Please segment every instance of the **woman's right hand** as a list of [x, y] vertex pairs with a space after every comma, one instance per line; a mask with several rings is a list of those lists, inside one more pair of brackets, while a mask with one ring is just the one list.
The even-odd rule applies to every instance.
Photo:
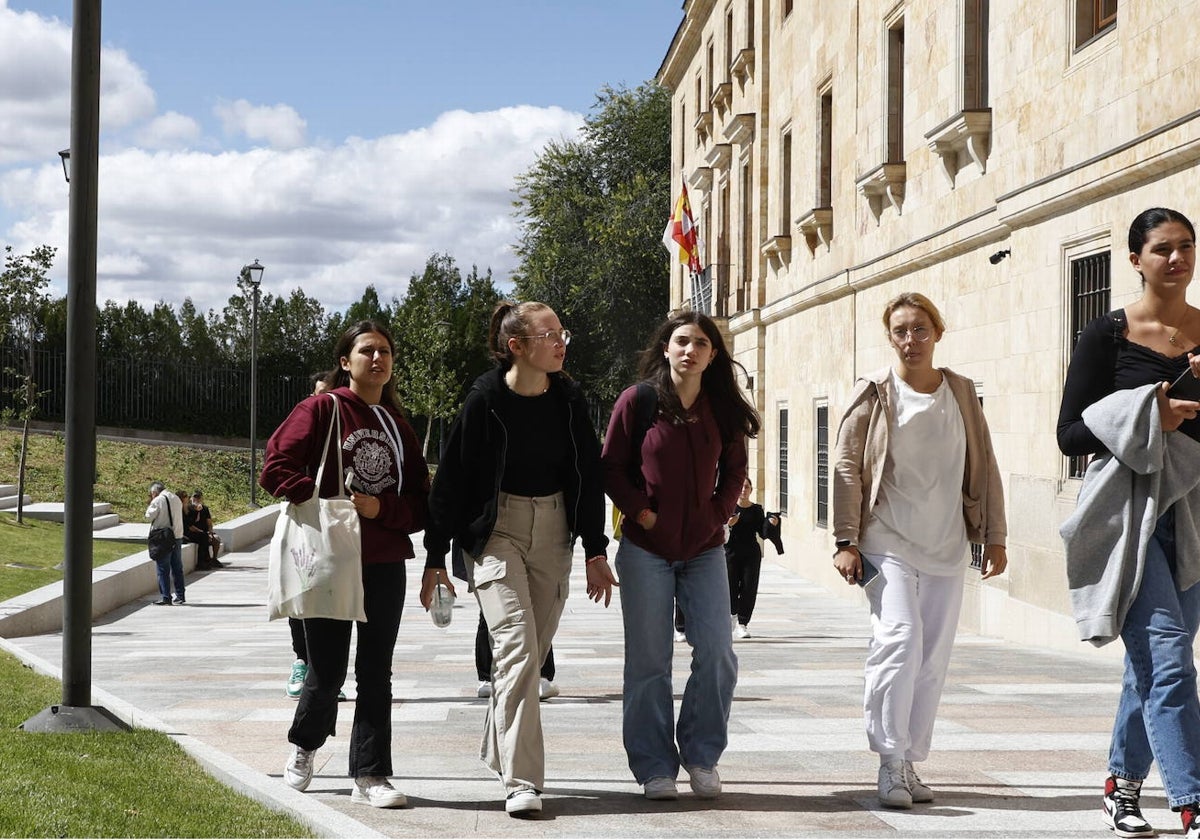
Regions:
[[445, 568], [426, 568], [423, 573], [419, 599], [423, 608], [428, 611], [432, 605], [433, 593], [439, 583], [445, 586], [452, 596], [456, 596], [456, 591]]
[[834, 565], [843, 579], [850, 585], [855, 585], [862, 576], [862, 564], [860, 555], [856, 546], [850, 546], [838, 550], [834, 556]]
[[1175, 431], [1183, 421], [1195, 419], [1200, 411], [1200, 402], [1172, 398], [1166, 395], [1170, 384], [1164, 381], [1160, 385], [1156, 393], [1160, 414], [1161, 426], [1164, 431]]

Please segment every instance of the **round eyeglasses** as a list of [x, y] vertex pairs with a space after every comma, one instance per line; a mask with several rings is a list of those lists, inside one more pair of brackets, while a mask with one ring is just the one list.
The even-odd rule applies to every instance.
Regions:
[[553, 330], [542, 334], [521, 336], [517, 337], [526, 340], [537, 341], [552, 340], [561, 341], [564, 346], [569, 345], [572, 337], [572, 331], [565, 329], [554, 331]]
[[933, 332], [928, 328], [923, 326], [919, 326], [911, 329], [898, 328], [891, 330], [892, 339], [898, 344], [903, 343], [906, 339], [911, 338], [914, 342], [923, 343], [928, 341], [932, 338]]

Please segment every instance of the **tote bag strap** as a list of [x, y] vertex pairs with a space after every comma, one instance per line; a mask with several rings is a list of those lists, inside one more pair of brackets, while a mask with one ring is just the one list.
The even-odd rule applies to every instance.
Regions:
[[334, 498], [346, 498], [340, 477], [344, 474], [341, 447], [341, 429], [339, 407], [339, 400], [333, 393], [328, 394], [333, 401], [333, 412], [322, 452], [322, 458], [316, 477], [316, 496], [319, 497], [325, 464], [328, 454], [328, 448], [336, 426], [337, 432], [337, 466], [339, 478], [338, 485], [338, 493]]
[[404, 456], [402, 438], [395, 420], [387, 410], [377, 404], [372, 407], [379, 420], [384, 434], [388, 436], [392, 443], [396, 454], [397, 462], [397, 480], [396, 494], [400, 494], [403, 487], [403, 478]]

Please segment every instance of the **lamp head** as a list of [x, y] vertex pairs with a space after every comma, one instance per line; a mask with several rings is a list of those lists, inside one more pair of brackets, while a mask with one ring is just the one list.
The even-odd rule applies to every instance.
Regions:
[[59, 151], [58, 153], [61, 159], [65, 179], [68, 184], [70, 181], [70, 166], [69, 162], [71, 154], [70, 148]]
[[256, 289], [260, 286], [262, 277], [265, 267], [259, 263], [257, 259], [251, 264], [244, 266], [241, 272], [241, 277], [249, 282]]

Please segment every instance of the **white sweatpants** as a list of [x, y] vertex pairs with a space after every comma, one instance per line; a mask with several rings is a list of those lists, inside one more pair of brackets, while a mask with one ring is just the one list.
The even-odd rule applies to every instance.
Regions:
[[872, 635], [865, 667], [864, 718], [870, 749], [876, 753], [897, 756], [916, 763], [928, 757], [936, 714], [947, 673], [963, 597], [965, 570], [943, 577], [921, 573], [902, 561], [868, 554], [868, 558], [881, 572], [866, 588], [871, 612]]

